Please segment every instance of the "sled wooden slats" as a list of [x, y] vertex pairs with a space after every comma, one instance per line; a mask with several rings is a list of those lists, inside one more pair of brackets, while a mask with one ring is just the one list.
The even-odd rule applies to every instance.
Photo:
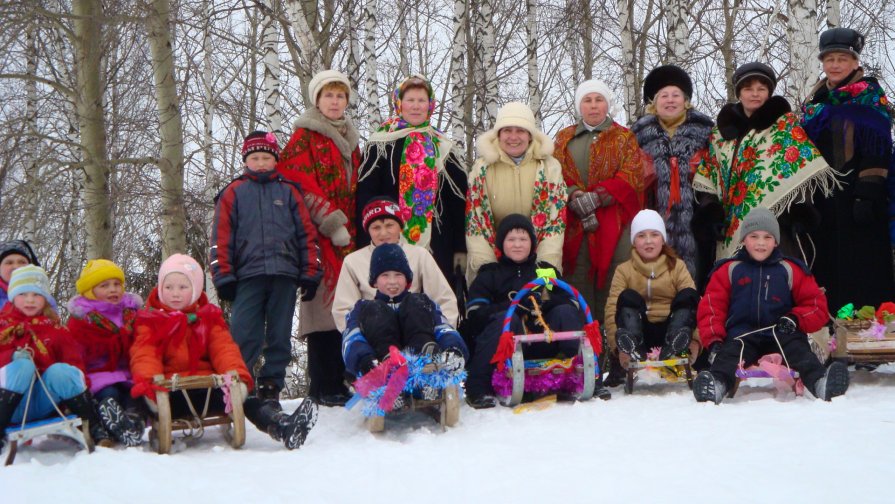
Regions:
[[[633, 393], [635, 379], [638, 370], [649, 368], [664, 368], [677, 372], [682, 369], [689, 388], [692, 389], [693, 383], [693, 378], [692, 369], [688, 358], [684, 357], [678, 357], [664, 360], [656, 360], [636, 361], [630, 363], [626, 372], [626, 378], [624, 386], [624, 390], [627, 395]], [[666, 378], [667, 382], [672, 380]]]

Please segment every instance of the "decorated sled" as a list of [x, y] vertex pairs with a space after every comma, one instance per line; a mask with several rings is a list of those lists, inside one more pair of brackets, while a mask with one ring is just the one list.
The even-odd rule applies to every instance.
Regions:
[[467, 375], [461, 367], [451, 366], [439, 359], [429, 355], [419, 355], [399, 351], [396, 347], [392, 346], [388, 357], [375, 368], [353, 383], [355, 394], [345, 407], [351, 409], [361, 403], [366, 426], [370, 432], [376, 433], [385, 430], [385, 418], [411, 411], [418, 411], [432, 416], [444, 429], [455, 426], [459, 420], [460, 397], [458, 388]]
[[655, 358], [642, 361], [632, 361], [627, 368], [624, 388], [625, 394], [632, 394], [637, 376], [638, 370], [653, 370], [657, 371], [658, 375], [668, 382], [674, 383], [686, 380], [688, 387], [692, 389], [694, 376], [693, 375], [691, 365], [688, 357], [675, 357], [663, 360], [659, 360]]
[[790, 388], [797, 395], [802, 395], [803, 391], [803, 387], [799, 377], [799, 373], [785, 366], [782, 354], [770, 354], [762, 357], [756, 365], [744, 369], [741, 367], [736, 370], [736, 378], [734, 384], [728, 392], [727, 396], [732, 399], [736, 394], [741, 383], [746, 380], [760, 378], [769, 378], [774, 380], [774, 383], [778, 390], [782, 391]]
[[[153, 378], [156, 391], [155, 407], [151, 418], [150, 443], [160, 455], [170, 453], [174, 431], [181, 430], [187, 439], [197, 439], [203, 437], [206, 426], [224, 425], [225, 435], [233, 448], [241, 448], [245, 441], [245, 418], [243, 408], [244, 397], [238, 375], [234, 370], [222, 375], [186, 376], [173, 375], [169, 380], [162, 375], [158, 375]], [[177, 418], [172, 417], [170, 398], [171, 393], [183, 393], [190, 411], [188, 416]], [[224, 412], [209, 412], [209, 405], [213, 389], [223, 389], [226, 407]], [[190, 390], [207, 390], [205, 404], [195, 405], [186, 392]]]
[[[496, 356], [500, 358], [492, 378], [492, 384], [496, 395], [504, 406], [515, 407], [521, 403], [524, 395], [541, 396], [557, 393], [568, 395], [582, 401], [592, 398], [600, 371], [598, 360], [602, 350], [602, 333], [598, 322], [593, 320], [589, 307], [581, 294], [572, 286], [556, 278], [540, 277], [523, 286], [513, 299], [506, 313]], [[569, 293], [578, 303], [587, 320], [583, 330], [554, 332], [541, 321], [545, 329], [543, 333], [514, 335], [510, 329], [512, 317], [520, 301], [534, 289], [549, 286], [555, 286]], [[522, 345], [541, 342], [570, 341], [579, 341], [578, 356], [566, 359], [542, 359], [524, 360]]]
[[846, 357], [849, 363], [883, 364], [895, 361], [895, 322], [881, 324], [868, 320], [856, 320], [834, 319], [835, 339], [835, 348], [840, 349], [844, 348], [844, 352], [833, 350], [834, 357]]
[[65, 415], [54, 401], [53, 405], [57, 416], [38, 420], [28, 421], [27, 414], [30, 408], [30, 402], [35, 383], [39, 382], [47, 397], [51, 397], [39, 373], [35, 372], [25, 399], [25, 415], [21, 423], [7, 426], [6, 431], [8, 446], [8, 451], [5, 463], [6, 467], [14, 462], [19, 446], [24, 445], [36, 438], [43, 436], [61, 436], [73, 440], [77, 445], [90, 453], [94, 452], [94, 443], [90, 435], [88, 422], [75, 415]]

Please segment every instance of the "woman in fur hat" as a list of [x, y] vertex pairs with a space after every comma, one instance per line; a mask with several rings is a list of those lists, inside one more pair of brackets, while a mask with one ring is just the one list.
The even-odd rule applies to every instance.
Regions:
[[533, 111], [526, 104], [512, 101], [500, 109], [493, 128], [480, 136], [477, 142], [478, 158], [470, 171], [466, 216], [466, 245], [469, 255], [467, 278], [470, 284], [481, 266], [496, 261], [499, 255], [499, 245], [496, 241], [496, 232], [503, 218], [512, 214], [521, 214], [529, 216], [535, 228], [538, 243], [536, 252], [538, 259], [555, 265], [562, 264], [563, 242], [565, 227], [566, 187], [559, 162], [552, 155], [554, 146], [548, 137], [536, 127]]
[[[405, 225], [402, 233], [406, 242], [429, 249], [446, 278], [452, 278], [455, 266], [466, 267], [466, 249], [463, 237], [466, 187], [465, 170], [452, 152], [453, 143], [429, 122], [435, 108], [434, 90], [425, 78], [415, 75], [403, 81], [393, 94], [394, 116], [384, 122], [368, 141], [359, 175], [356, 204], [356, 223], [359, 229], [363, 219], [360, 212], [372, 199], [384, 196], [393, 198], [398, 202]], [[359, 248], [370, 243], [370, 236], [360, 232], [356, 240]]]
[[819, 216], [812, 202], [815, 191], [828, 196], [835, 183], [835, 174], [808, 138], [786, 99], [772, 94], [778, 80], [772, 67], [759, 62], [742, 64], [733, 74], [733, 83], [738, 102], [725, 105], [718, 114], [716, 127], [711, 133], [708, 155], [698, 167], [694, 182], [694, 189], [708, 193], [693, 219], [693, 228], [700, 243], [707, 242], [707, 254], [717, 245], [716, 257], [720, 259], [732, 256], [738, 245], [736, 238], [742, 221], [751, 210], [760, 206], [770, 209], [779, 218], [782, 234], [781, 246], [786, 254], [812, 262], [814, 254], [806, 233], [819, 225]]
[[892, 164], [891, 116], [887, 107], [888, 101], [877, 80], [866, 75], [860, 65], [859, 56], [864, 44], [864, 37], [853, 29], [835, 28], [821, 34], [819, 55], [825, 75], [810, 93], [808, 102], [803, 106], [802, 126], [827, 161], [840, 175], [841, 186], [837, 187], [831, 197], [817, 202], [824, 228], [814, 236], [818, 256], [812, 268], [819, 284], [826, 288], [831, 312], [847, 303], [876, 306], [895, 297], [889, 229], [890, 223], [887, 208], [887, 179], [895, 181], [889, 174]]
[[[277, 169], [285, 178], [299, 182], [306, 196], [319, 200], [322, 205], [307, 205], [325, 214], [316, 220], [324, 267], [324, 277], [319, 295], [301, 305], [301, 334], [307, 338], [308, 347], [309, 396], [326, 406], [344, 405], [350, 397], [343, 383], [344, 365], [340, 355], [341, 337], [330, 315], [334, 290], [343, 258], [354, 250], [351, 237], [355, 235], [354, 221], [357, 174], [360, 163], [359, 134], [351, 119], [345, 115], [350, 93], [350, 82], [344, 74], [335, 70], [326, 70], [315, 74], [308, 86], [309, 96], [314, 102], [295, 123], [295, 131], [281, 154]], [[347, 233], [329, 233], [327, 228], [343, 225], [347, 228]]]
[[653, 69], [644, 80], [644, 97], [647, 115], [639, 119], [632, 127], [642, 151], [649, 157], [648, 161], [655, 173], [655, 185], [646, 189], [646, 206], [657, 211], [665, 219], [669, 244], [680, 256], [692, 276], [696, 279], [697, 249], [691, 225], [695, 204], [694, 192], [692, 188], [693, 166], [704, 155], [713, 123], [709, 117], [693, 109], [690, 101], [693, 94], [693, 86], [689, 75], [682, 69], [673, 65], [665, 65]]

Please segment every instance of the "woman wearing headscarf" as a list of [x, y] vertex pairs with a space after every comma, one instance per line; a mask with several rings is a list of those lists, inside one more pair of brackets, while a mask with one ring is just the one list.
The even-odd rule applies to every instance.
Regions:
[[[354, 222], [347, 217], [355, 214], [355, 193], [358, 168], [360, 164], [359, 134], [351, 119], [345, 115], [350, 93], [350, 82], [344, 74], [335, 70], [325, 70], [316, 74], [309, 83], [308, 90], [313, 103], [295, 123], [295, 130], [282, 153], [276, 170], [285, 177], [300, 184], [306, 199], [311, 198], [316, 201], [308, 207], [316, 214], [314, 220], [319, 229], [318, 237], [324, 262], [324, 279], [314, 300], [302, 302], [300, 331], [307, 339], [308, 357], [309, 397], [326, 406], [343, 405], [350, 397], [343, 383], [344, 364], [341, 355], [341, 336], [330, 313], [336, 283], [343, 258], [353, 251]], [[346, 226], [348, 233], [338, 234], [326, 227]]]
[[[395, 115], [384, 122], [368, 141], [359, 175], [356, 204], [356, 224], [364, 221], [360, 212], [372, 199], [384, 196], [392, 197], [398, 202], [405, 225], [403, 235], [406, 242], [426, 248], [431, 252], [445, 276], [452, 279], [455, 266], [466, 267], [466, 251], [463, 228], [467, 185], [465, 172], [456, 156], [451, 153], [453, 143], [429, 122], [435, 107], [434, 92], [429, 82], [419, 75], [407, 79], [394, 91], [393, 98]], [[357, 236], [358, 248], [367, 245], [371, 239], [364, 232]]]

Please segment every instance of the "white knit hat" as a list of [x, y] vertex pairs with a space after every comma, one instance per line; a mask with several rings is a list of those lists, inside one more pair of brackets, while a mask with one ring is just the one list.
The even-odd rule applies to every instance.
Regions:
[[582, 82], [578, 86], [575, 93], [575, 111], [578, 116], [581, 116], [581, 103], [585, 96], [591, 93], [598, 93], [604, 97], [608, 104], [609, 116], [613, 118], [617, 117], [617, 112], [614, 95], [607, 85], [602, 81], [598, 79], [593, 79]]
[[645, 209], [637, 213], [632, 221], [630, 231], [632, 244], [634, 243], [634, 239], [639, 232], [650, 230], [658, 231], [662, 236], [664, 241], [667, 242], [667, 234], [665, 225], [661, 216], [654, 210]]
[[314, 75], [308, 85], [309, 98], [311, 99], [314, 105], [316, 105], [319, 93], [325, 85], [334, 82], [342, 82], [350, 91], [351, 87], [350, 82], [347, 76], [339, 71], [330, 69], [331, 70], [324, 70]]
[[528, 105], [520, 102], [511, 102], [506, 104], [499, 110], [493, 127], [479, 137], [478, 143], [495, 142], [501, 129], [507, 127], [517, 127], [525, 129], [531, 134], [532, 138], [540, 143], [540, 151], [545, 155], [552, 155], [553, 151], [553, 140], [537, 128], [534, 114]]

